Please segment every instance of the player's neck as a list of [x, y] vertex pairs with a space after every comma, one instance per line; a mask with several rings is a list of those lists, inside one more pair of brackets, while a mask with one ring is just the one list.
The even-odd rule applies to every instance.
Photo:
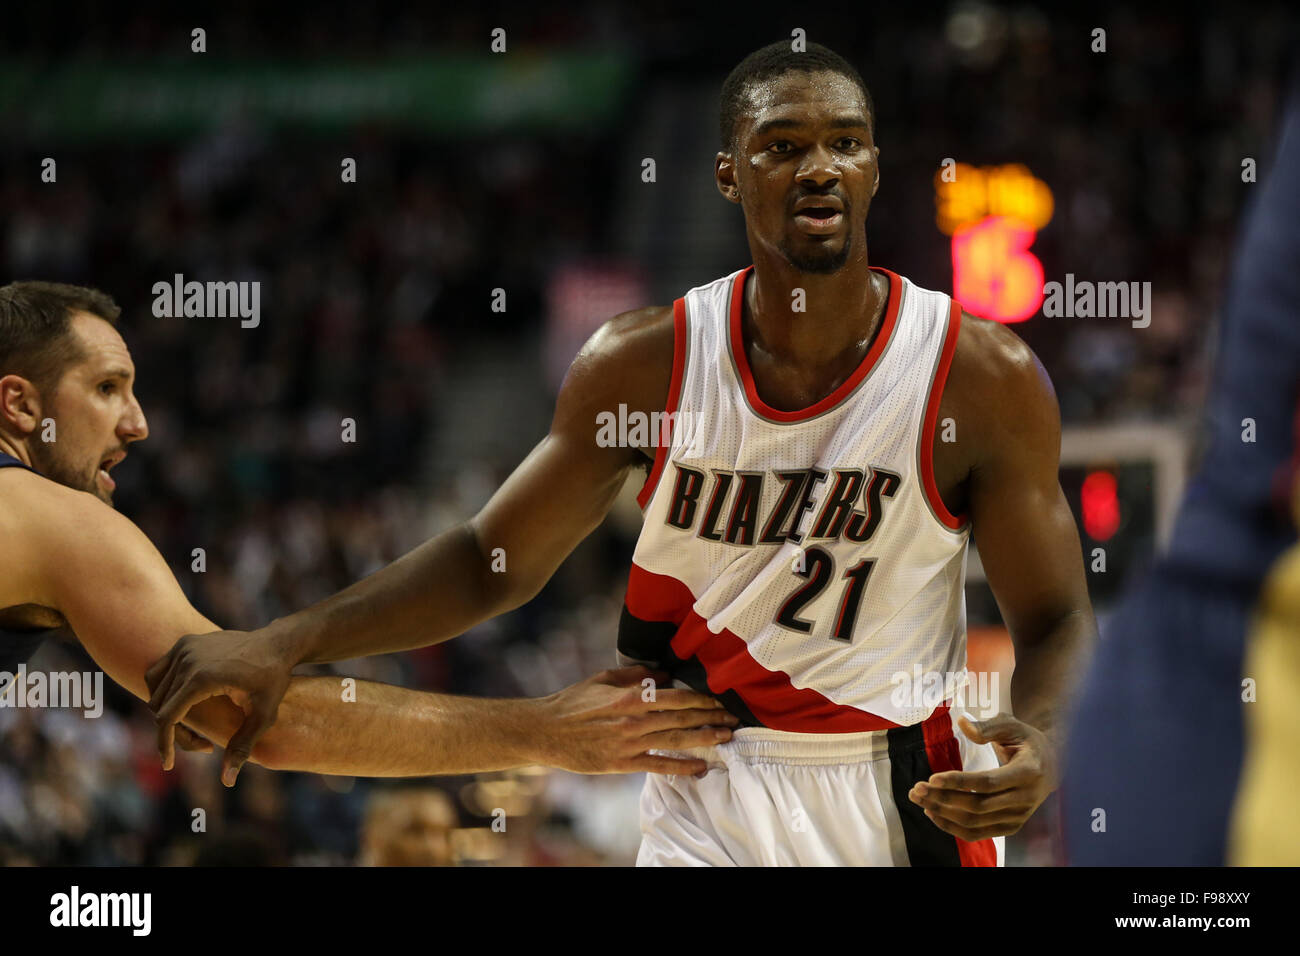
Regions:
[[835, 361], [849, 352], [863, 352], [881, 322], [889, 292], [889, 282], [869, 269], [865, 250], [834, 274], [822, 275], [799, 271], [782, 256], [756, 263], [753, 273], [746, 285], [744, 324], [755, 345], [779, 361], [815, 368]]
[[32, 467], [31, 459], [26, 447], [25, 443], [13, 440], [8, 436], [0, 434], [0, 452], [16, 459], [29, 467]]

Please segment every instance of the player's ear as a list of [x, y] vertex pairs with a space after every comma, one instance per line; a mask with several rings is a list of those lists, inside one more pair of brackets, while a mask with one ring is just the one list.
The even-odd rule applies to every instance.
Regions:
[[719, 152], [715, 158], [715, 182], [723, 197], [734, 203], [740, 203], [740, 193], [735, 174], [735, 163], [731, 154], [727, 152]]
[[0, 420], [7, 430], [15, 431], [24, 438], [36, 430], [41, 419], [41, 400], [39, 391], [31, 381], [15, 374], [10, 374], [0, 377]]
[[879, 147], [873, 146], [872, 149], [874, 150], [876, 159], [874, 164], [875, 170], [874, 179], [871, 194], [873, 198], [876, 194], [880, 180], [880, 176], [879, 157], [880, 151]]

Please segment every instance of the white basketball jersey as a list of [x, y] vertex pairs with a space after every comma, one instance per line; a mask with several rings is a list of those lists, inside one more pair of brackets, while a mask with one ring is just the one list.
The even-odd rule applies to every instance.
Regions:
[[[634, 554], [619, 640], [621, 655], [665, 668], [678, 680], [717, 696], [748, 724], [793, 732], [843, 733], [917, 724], [964, 682], [966, 651], [964, 582], [969, 523], [947, 512], [935, 487], [931, 452], [940, 396], [955, 346], [961, 310], [947, 295], [925, 290], [884, 269], [891, 288], [881, 327], [863, 363], [832, 394], [803, 411], [778, 411], [760, 400], [740, 333], [744, 286], [753, 266], [690, 291], [675, 303], [675, 357], [667, 411], [672, 425], [639, 498], [646, 518]], [[955, 675], [942, 697], [919, 699], [915, 692], [921, 675]]]

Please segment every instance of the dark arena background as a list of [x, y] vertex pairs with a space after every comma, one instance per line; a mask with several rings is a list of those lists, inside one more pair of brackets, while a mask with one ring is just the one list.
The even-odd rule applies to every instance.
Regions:
[[[958, 297], [970, 312], [1011, 322], [1051, 374], [1063, 419], [1061, 482], [1078, 523], [1092, 599], [1101, 622], [1166, 541], [1198, 457], [1225, 292], [1243, 214], [1273, 152], [1294, 54], [1295, 15], [1290, 5], [1070, 9], [1050, 3], [833, 4], [771, 12], [744, 4], [360, 4], [302, 6], [237, 2], [195, 12], [89, 3], [10, 8], [0, 38], [0, 239], [4, 282], [33, 278], [96, 286], [117, 298], [150, 433], [117, 472], [116, 506], [155, 542], [195, 607], [223, 627], [251, 629], [330, 595], [475, 512], [546, 431], [560, 379], [581, 344], [606, 319], [630, 308], [663, 303], [750, 262], [740, 211], [720, 197], [713, 180], [721, 80], [747, 52], [799, 32], [849, 58], [875, 97], [882, 183], [867, 222], [871, 262]], [[637, 857], [640, 777], [533, 770], [393, 782], [267, 771], [250, 763], [233, 790], [220, 786], [216, 757], [179, 753], [175, 773], [161, 771], [149, 710], [112, 683], [102, 718], [59, 709], [0, 709], [0, 865], [628, 866]], [[425, 650], [313, 668], [429, 690], [494, 697], [544, 696], [613, 664], [616, 628], [640, 520], [633, 479], [612, 514], [534, 601], [459, 638]], [[184, 280], [261, 282], [259, 320], [155, 316], [155, 283]], [[1000, 614], [972, 549], [966, 581], [971, 671], [994, 675], [1006, 710], [1014, 658]], [[1135, 316], [1059, 314], [1042, 287], [1068, 278], [1133, 284]], [[1007, 845], [1009, 866], [1061, 864], [1060, 802], [1053, 796]], [[1024, 236], [1041, 278], [989, 266], [988, 252]], [[46, 645], [31, 668], [94, 669], [74, 643]], [[206, 830], [194, 833], [192, 808], [206, 808]], [[511, 821], [505, 833], [492, 830], [497, 808]]]

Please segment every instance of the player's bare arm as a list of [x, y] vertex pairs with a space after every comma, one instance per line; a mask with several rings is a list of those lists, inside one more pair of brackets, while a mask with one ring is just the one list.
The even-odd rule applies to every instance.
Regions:
[[[241, 694], [262, 703], [253, 718], [259, 728], [268, 726], [289, 673], [294, 665], [406, 650], [444, 641], [532, 599], [576, 546], [602, 522], [628, 475], [640, 477], [652, 460], [654, 448], [603, 447], [597, 442], [597, 414], [626, 404], [631, 411], [656, 412], [664, 408], [672, 371], [673, 325], [672, 308], [649, 308], [623, 314], [602, 326], [574, 361], [560, 390], [550, 430], [478, 514], [333, 597], [257, 631], [188, 636], [150, 669], [151, 705], [163, 718], [164, 729], [196, 702], [216, 694]], [[506, 572], [493, 571], [493, 552], [505, 554]]]
[[1077, 531], [1058, 479], [1060, 424], [1056, 400], [1048, 375], [1028, 347], [1006, 327], [964, 314], [953, 364], [940, 406], [940, 419], [951, 417], [956, 424], [956, 442], [942, 442], [936, 432], [934, 451], [936, 479], [945, 504], [953, 514], [967, 513], [987, 578], [1010, 633], [1017, 658], [1011, 689], [1014, 716], [1004, 713], [975, 725], [964, 719], [958, 724], [975, 743], [992, 742], [1003, 766], [979, 773], [944, 772], [913, 788], [912, 797], [941, 829], [967, 841], [1016, 833], [1056, 785], [1063, 730], [1074, 684], [1096, 633]]
[[[194, 708], [185, 719], [191, 728], [227, 748], [224, 777], [229, 785], [246, 758], [273, 769], [369, 776], [400, 776], [488, 771], [539, 763], [584, 772], [651, 770], [698, 772], [703, 764], [642, 755], [648, 750], [713, 743], [727, 731], [691, 729], [729, 722], [708, 698], [682, 691], [660, 691], [653, 705], [642, 701], [643, 668], [604, 673], [550, 697], [533, 700], [488, 700], [424, 693], [358, 680], [354, 700], [343, 701], [339, 678], [297, 677], [287, 680], [274, 731], [255, 741], [250, 720], [274, 720], [276, 713], [232, 687]], [[0, 476], [8, 506], [2, 512], [7, 548], [0, 560], [0, 606], [34, 606], [65, 619], [86, 649], [111, 678], [137, 696], [148, 698], [145, 670], [185, 632], [212, 630], [213, 624], [192, 608], [157, 550], [132, 523], [99, 500], [24, 471], [10, 469]], [[161, 744], [167, 766], [172, 760], [170, 736]]]

